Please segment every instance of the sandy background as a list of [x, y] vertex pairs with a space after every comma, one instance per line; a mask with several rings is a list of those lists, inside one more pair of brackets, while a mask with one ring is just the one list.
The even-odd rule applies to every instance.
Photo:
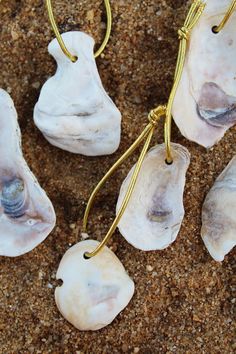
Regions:
[[[28, 163], [53, 202], [57, 215], [57, 226], [44, 243], [27, 255], [13, 259], [0, 257], [0, 353], [164, 353], [234, 353], [236, 349], [234, 339], [235, 329], [233, 309], [235, 305], [234, 251], [230, 253], [222, 264], [213, 262], [200, 239], [201, 206], [207, 192], [235, 152], [236, 129], [231, 129], [222, 141], [209, 152], [204, 149], [183, 139], [177, 129], [173, 129], [173, 140], [188, 147], [192, 156], [185, 193], [186, 216], [177, 241], [165, 251], [145, 253], [134, 249], [116, 232], [111, 245], [136, 284], [136, 291], [131, 303], [108, 328], [92, 333], [81, 333], [63, 319], [57, 310], [54, 300], [55, 275], [60, 259], [69, 246], [77, 241], [77, 234], [81, 230], [82, 218], [86, 202], [93, 188], [110, 166], [139, 134], [147, 122], [147, 112], [156, 105], [166, 102], [172, 83], [178, 44], [176, 32], [183, 22], [190, 3], [183, 0], [111, 0], [114, 20], [112, 37], [103, 57], [98, 59], [97, 63], [104, 86], [123, 114], [122, 141], [119, 151], [113, 157], [87, 158], [62, 151], [49, 145], [33, 124], [32, 113], [41, 86], [55, 70], [55, 64], [47, 53], [47, 45], [53, 37], [47, 18], [43, 1], [35, 0], [16, 1], [2, 0], [0, 4], [0, 52], [1, 56], [0, 85], [11, 93], [19, 114], [19, 121], [22, 132], [24, 154]], [[102, 1], [53, 1], [61, 31], [80, 29], [92, 34], [99, 44], [103, 36], [106, 17]], [[114, 180], [103, 189], [93, 211], [89, 231], [92, 237], [101, 240], [114, 216], [115, 204], [120, 184], [137, 158], [137, 153], [122, 167]], [[163, 142], [163, 127], [161, 123], [155, 137], [155, 142]]]

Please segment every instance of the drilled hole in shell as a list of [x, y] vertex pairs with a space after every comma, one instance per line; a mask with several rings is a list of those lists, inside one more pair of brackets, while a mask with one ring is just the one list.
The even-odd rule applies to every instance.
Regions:
[[166, 165], [170, 165], [169, 166], [173, 164], [173, 160], [169, 162], [166, 158], [165, 161]]
[[64, 283], [62, 279], [57, 279], [57, 287], [61, 287], [63, 284]]
[[217, 28], [218, 28], [216, 25], [212, 27], [212, 31], [214, 34], [218, 34]]
[[75, 60], [74, 58], [73, 63], [76, 63], [78, 59], [78, 57], [76, 56], [74, 56]]
[[85, 252], [83, 255], [83, 257], [85, 260], [89, 260], [91, 258], [86, 255], [88, 252]]

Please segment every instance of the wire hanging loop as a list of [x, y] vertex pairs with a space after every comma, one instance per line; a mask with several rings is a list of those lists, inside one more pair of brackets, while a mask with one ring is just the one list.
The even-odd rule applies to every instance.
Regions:
[[[65, 44], [60, 33], [53, 13], [52, 2], [51, 0], [46, 0], [46, 4], [48, 15], [51, 25], [56, 37], [59, 44], [63, 52], [72, 62], [76, 62], [78, 58], [70, 53]], [[111, 10], [110, 1], [108, 0], [104, 0], [104, 2], [106, 10], [107, 20], [107, 24], [106, 33], [103, 41], [100, 47], [93, 56], [96, 58], [101, 55], [101, 54], [104, 50], [110, 38], [111, 31], [112, 25], [112, 14]]]
[[219, 33], [225, 26], [232, 15], [233, 11], [234, 12], [236, 8], [236, 0], [233, 0], [230, 5], [224, 17], [218, 26], [214, 26], [213, 28], [213, 32], [215, 33]]
[[170, 165], [173, 161], [171, 150], [171, 133], [172, 113], [172, 109], [174, 100], [176, 93], [183, 71], [185, 61], [188, 39], [189, 41], [191, 31], [198, 21], [204, 9], [206, 4], [200, 0], [195, 0], [192, 5], [187, 16], [183, 27], [178, 30], [178, 34], [180, 42], [178, 55], [175, 73], [174, 78], [174, 82], [169, 98], [166, 111], [165, 130], [164, 135], [165, 139], [166, 151], [166, 162]]
[[137, 139], [130, 147], [121, 157], [111, 168], [99, 183], [92, 193], [87, 205], [86, 210], [84, 216], [83, 224], [83, 228], [84, 232], [86, 232], [88, 217], [96, 196], [99, 191], [104, 184], [108, 179], [127, 158], [139, 147], [141, 143], [145, 140], [145, 142], [131, 178], [128, 188], [120, 208], [111, 226], [103, 240], [99, 245], [92, 253], [86, 252], [84, 256], [88, 259], [93, 257], [97, 255], [109, 241], [113, 234], [120, 220], [124, 213], [129, 202], [136, 184], [138, 176], [151, 141], [155, 128], [156, 128], [161, 117], [165, 116], [166, 112], [166, 106], [158, 106], [149, 113], [148, 117], [149, 123], [141, 134]]

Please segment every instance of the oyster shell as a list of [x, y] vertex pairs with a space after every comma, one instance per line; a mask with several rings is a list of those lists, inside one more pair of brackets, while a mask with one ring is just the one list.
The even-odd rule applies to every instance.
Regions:
[[223, 30], [219, 34], [213, 33], [212, 28], [220, 23], [226, 12], [229, 6], [229, 0], [207, 0], [205, 9], [198, 23], [191, 32], [183, 74], [174, 101], [172, 112], [175, 121], [181, 132], [186, 138], [206, 147], [211, 147], [222, 138], [227, 129], [228, 129], [236, 123], [236, 82], [235, 77], [236, 67], [236, 63], [234, 59], [236, 56], [236, 29], [235, 25], [236, 19], [236, 12], [233, 13], [229, 21]]
[[104, 90], [97, 69], [93, 51], [94, 41], [91, 37], [82, 32], [68, 32], [61, 35], [69, 51], [79, 59], [74, 63], [69, 60], [62, 51], [56, 39], [51, 42], [48, 48], [49, 52], [55, 59], [58, 65], [55, 75], [48, 80], [42, 88], [39, 99], [34, 110], [34, 120], [36, 125], [42, 132], [45, 137], [51, 144], [68, 151], [85, 155], [92, 156], [110, 154], [116, 151], [120, 142], [121, 120], [121, 114], [115, 105]]
[[80, 330], [98, 330], [110, 324], [121, 311], [127, 306], [133, 295], [134, 291], [134, 283], [129, 277], [120, 261], [110, 249], [106, 247], [96, 256], [90, 259], [84, 259], [84, 253], [93, 251], [98, 246], [99, 242], [92, 240], [86, 240], [75, 245], [66, 252], [61, 261], [56, 275], [57, 279], [61, 279], [63, 282], [62, 286], [56, 288], [55, 293], [55, 298], [57, 306], [62, 315], [72, 324]]
[[204, 202], [202, 212], [202, 227], [201, 234], [204, 242], [211, 256], [217, 261], [223, 261], [226, 254], [228, 254], [236, 244], [236, 221], [235, 217], [236, 213], [236, 158], [235, 156], [217, 179], [207, 196]]
[[21, 137], [19, 127], [17, 121], [17, 114], [14, 107], [14, 104], [8, 93], [0, 89], [0, 148], [1, 155], [0, 164], [0, 255], [7, 256], [18, 256], [28, 252], [34, 248], [46, 238], [53, 228], [55, 224], [55, 215], [53, 207], [49, 199], [39, 185], [36, 179], [29, 169], [22, 155], [21, 146]]
[[[149, 151], [145, 158], [138, 177], [136, 185], [126, 210], [120, 221], [118, 226], [121, 233], [130, 244], [139, 249], [146, 251], [164, 249], [174, 242], [180, 229], [183, 217], [184, 217], [183, 194], [185, 183], [185, 175], [190, 162], [190, 156], [188, 150], [182, 146], [177, 144], [172, 144], [173, 164], [171, 165], [166, 164], [165, 159], [166, 155], [165, 145], [161, 144], [156, 146]], [[119, 210], [135, 167], [134, 165], [121, 187], [120, 193], [117, 204], [117, 212]]]

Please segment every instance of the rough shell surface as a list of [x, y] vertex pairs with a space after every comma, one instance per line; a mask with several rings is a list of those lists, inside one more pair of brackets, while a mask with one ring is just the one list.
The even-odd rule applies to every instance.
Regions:
[[43, 241], [51, 231], [55, 224], [55, 215], [53, 207], [46, 194], [39, 185], [35, 177], [30, 170], [23, 157], [21, 149], [21, 137], [17, 119], [17, 114], [14, 107], [14, 104], [8, 93], [0, 88], [0, 152], [1, 156], [0, 161], [0, 255], [9, 256], [18, 256], [30, 251]]
[[207, 0], [205, 9], [198, 23], [191, 32], [187, 52], [183, 74], [180, 82], [174, 102], [172, 112], [176, 123], [184, 136], [190, 140], [194, 141], [206, 147], [211, 147], [222, 138], [227, 129], [236, 124], [236, 82], [235, 78], [236, 66], [236, 33], [236, 12], [234, 12], [224, 29], [218, 34], [213, 33], [212, 28], [221, 22], [231, 2], [227, 0]]
[[109, 325], [122, 310], [127, 306], [133, 295], [134, 291], [134, 284], [127, 274], [122, 264], [112, 251], [106, 247], [96, 256], [90, 259], [84, 259], [84, 253], [93, 251], [97, 247], [99, 243], [93, 240], [87, 240], [78, 243], [67, 251], [61, 261], [57, 273], [57, 279], [63, 280], [63, 285], [55, 289], [55, 298], [57, 306], [62, 315], [79, 330], [97, 330]]
[[[152, 250], [159, 250], [168, 247], [176, 238], [181, 226], [182, 220], [184, 216], [183, 197], [183, 193], [185, 184], [185, 176], [190, 160], [190, 156], [188, 150], [180, 145], [176, 144], [172, 144], [173, 157], [174, 161], [172, 165], [167, 165], [165, 161], [165, 144], [155, 146], [149, 151], [145, 158], [134, 190], [126, 210], [118, 225], [120, 231], [127, 241], [137, 248], [145, 251]], [[117, 205], [117, 212], [119, 210], [133, 173], [135, 165], [129, 173], [122, 185]]]
[[234, 157], [222, 173], [217, 179], [207, 196], [203, 205], [202, 216], [202, 228], [201, 232], [203, 240], [211, 256], [217, 261], [223, 261], [226, 254], [227, 255], [236, 244], [236, 157]]
[[56, 39], [51, 42], [49, 46], [49, 52], [56, 60], [58, 67], [55, 75], [48, 80], [42, 88], [39, 99], [35, 107], [34, 114], [34, 119], [35, 123], [50, 143], [58, 147], [71, 152], [91, 156], [110, 154], [116, 151], [120, 142], [121, 120], [121, 114], [103, 88], [95, 62], [93, 49], [94, 45], [94, 40], [89, 36], [81, 32], [68, 32], [61, 35], [69, 51], [79, 59], [74, 63], [69, 60], [62, 51]]

